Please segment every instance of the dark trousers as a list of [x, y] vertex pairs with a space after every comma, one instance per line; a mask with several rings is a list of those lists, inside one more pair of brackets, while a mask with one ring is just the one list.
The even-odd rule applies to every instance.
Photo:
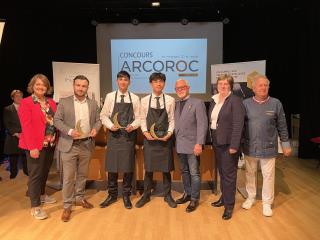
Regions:
[[218, 169], [220, 177], [220, 188], [222, 193], [221, 197], [225, 207], [224, 209], [233, 210], [235, 203], [236, 186], [237, 176], [237, 168], [239, 155], [238, 153], [232, 154], [229, 153], [229, 145], [222, 145], [220, 146], [214, 146], [215, 154], [217, 162]]
[[9, 155], [10, 169], [10, 178], [15, 178], [17, 176], [19, 168], [18, 164], [20, 158], [22, 165], [24, 174], [27, 175], [28, 175], [27, 161], [26, 158], [25, 154], [11, 154], [13, 155]]
[[41, 203], [40, 196], [44, 194], [45, 192], [45, 188], [48, 175], [53, 160], [54, 148], [50, 147], [46, 147], [48, 148], [44, 148], [40, 151], [39, 158], [32, 158], [29, 151], [26, 151], [26, 153], [28, 168], [29, 179], [28, 184], [28, 194], [30, 198], [31, 202], [31, 207], [37, 207], [41, 205]]
[[[144, 194], [142, 194], [146, 197], [150, 197], [151, 195], [151, 191], [153, 184], [153, 172], [145, 172], [144, 183]], [[171, 176], [170, 172], [162, 172], [163, 176], [163, 181], [164, 197], [165, 197], [171, 194]]]
[[[114, 197], [117, 197], [118, 195], [118, 173], [116, 172], [108, 172], [108, 194]], [[133, 172], [128, 172], [130, 173], [124, 173], [123, 176], [123, 196], [130, 196], [131, 194], [132, 186]]]

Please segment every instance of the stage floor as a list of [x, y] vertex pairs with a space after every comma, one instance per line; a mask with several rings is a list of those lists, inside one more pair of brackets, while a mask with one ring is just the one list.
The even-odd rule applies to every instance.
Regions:
[[[185, 213], [185, 205], [180, 205], [175, 209], [170, 209], [161, 197], [153, 197], [151, 201], [141, 209], [134, 208], [130, 210], [124, 209], [121, 197], [116, 203], [105, 209], [100, 209], [99, 204], [107, 196], [103, 190], [98, 192], [94, 189], [88, 189], [87, 194], [89, 201], [95, 205], [95, 209], [87, 210], [77, 206], [73, 210], [70, 222], [65, 223], [60, 220], [62, 209], [62, 192], [47, 188], [49, 194], [53, 194], [58, 201], [56, 204], [47, 205], [43, 206], [49, 215], [48, 219], [40, 221], [32, 218], [30, 214], [29, 199], [25, 197], [27, 178], [21, 171], [15, 180], [9, 180], [9, 173], [0, 166], [0, 175], [3, 179], [0, 183], [0, 240], [27, 240], [31, 239], [42, 240], [50, 239], [55, 240], [73, 240], [84, 239], [88, 240], [113, 239], [167, 240], [210, 239], [216, 239], [220, 240], [227, 239], [282, 239], [319, 239], [320, 233], [319, 223], [320, 213], [320, 168], [316, 169], [317, 160], [305, 160], [294, 158], [279, 158], [276, 164], [276, 196], [274, 204], [274, 216], [269, 218], [263, 216], [261, 201], [257, 201], [251, 210], [241, 210], [241, 203], [245, 200], [237, 191], [235, 208], [232, 220], [226, 221], [221, 219], [223, 208], [212, 208], [210, 203], [219, 198], [208, 190], [201, 191], [201, 198], [200, 205], [196, 211], [191, 213]], [[242, 186], [244, 182], [244, 170], [238, 170], [238, 186]], [[140, 198], [139, 194], [132, 196], [133, 205]], [[180, 197], [180, 193], [173, 192], [174, 198]], [[50, 177], [51, 179], [55, 177], [53, 172]]]

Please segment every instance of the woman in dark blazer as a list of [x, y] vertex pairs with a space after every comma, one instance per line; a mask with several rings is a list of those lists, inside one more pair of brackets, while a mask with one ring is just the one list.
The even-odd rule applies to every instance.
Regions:
[[224, 212], [222, 217], [225, 221], [231, 218], [235, 202], [237, 167], [239, 155], [239, 150], [242, 131], [244, 124], [245, 111], [242, 103], [242, 99], [232, 94], [233, 83], [234, 83], [232, 76], [226, 74], [220, 76], [217, 80], [217, 85], [218, 93], [213, 96], [209, 108], [208, 116], [211, 138], [220, 177], [220, 186], [222, 195], [218, 201], [212, 203], [212, 206], [217, 207], [225, 206]]
[[31, 95], [21, 101], [18, 113], [20, 119], [22, 131], [19, 141], [19, 147], [26, 151], [28, 169], [29, 173], [28, 192], [31, 202], [31, 215], [38, 219], [44, 219], [48, 217], [41, 207], [41, 203], [53, 203], [57, 201], [52, 197], [45, 195], [45, 187], [48, 175], [53, 159], [54, 149], [56, 141], [56, 131], [53, 122], [53, 117], [56, 110], [56, 103], [51, 99], [46, 97], [46, 95], [51, 93], [51, 87], [48, 78], [42, 74], [36, 74], [31, 80], [28, 85], [28, 91]]

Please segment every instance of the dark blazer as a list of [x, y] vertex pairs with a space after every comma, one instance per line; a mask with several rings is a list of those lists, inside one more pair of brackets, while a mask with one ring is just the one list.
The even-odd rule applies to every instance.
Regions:
[[14, 104], [12, 104], [4, 108], [3, 117], [4, 126], [6, 130], [6, 134], [4, 146], [4, 154], [8, 154], [9, 155], [14, 154], [18, 154], [22, 151], [18, 148], [19, 140], [16, 136], [13, 136], [14, 133], [21, 133], [21, 127], [19, 118], [15, 107]]
[[176, 149], [177, 153], [192, 154], [195, 144], [199, 144], [204, 145], [205, 143], [208, 123], [206, 113], [206, 109], [204, 104], [202, 100], [191, 97], [189, 97], [186, 102], [180, 116], [180, 102], [182, 101], [177, 101], [174, 115], [175, 125]]
[[[244, 125], [245, 110], [242, 101], [242, 99], [232, 94], [230, 94], [226, 99], [219, 113], [217, 122], [216, 137], [216, 143], [214, 144], [221, 145], [230, 145], [230, 148], [234, 149], [239, 150], [243, 127]], [[211, 126], [211, 114], [215, 104], [213, 98], [210, 104], [208, 113], [209, 125], [209, 129]]]

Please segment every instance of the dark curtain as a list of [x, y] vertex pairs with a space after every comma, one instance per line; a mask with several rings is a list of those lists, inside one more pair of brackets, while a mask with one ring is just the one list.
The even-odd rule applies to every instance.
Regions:
[[[283, 104], [287, 116], [288, 128], [290, 129], [290, 115], [298, 113], [301, 115], [299, 144], [299, 156], [303, 158], [310, 158], [314, 157], [313, 147], [309, 139], [320, 135], [319, 118], [320, 91], [319, 62], [320, 27], [319, 23], [320, 13], [317, 4], [313, 1], [306, 3], [293, 1], [291, 6], [276, 7], [272, 5], [244, 7], [244, 8], [225, 10], [223, 14], [230, 19], [229, 23], [224, 25], [224, 43], [223, 50], [225, 63], [260, 60], [267, 59], [267, 75], [271, 82], [270, 95], [279, 99]], [[27, 83], [34, 74], [40, 72], [48, 76], [52, 81], [52, 61], [81, 62], [96, 63], [96, 40], [95, 27], [90, 24], [91, 16], [87, 15], [67, 15], [43, 12], [16, 11], [5, 17], [7, 21], [0, 49], [0, 79], [1, 83], [0, 106], [0, 118], [3, 107], [11, 103], [10, 94], [12, 89], [26, 90]]]
[[300, 33], [300, 56], [298, 60], [300, 63], [301, 68], [300, 75], [300, 97], [299, 102], [301, 105], [300, 109], [301, 117], [300, 121], [299, 144], [299, 157], [304, 158], [315, 158], [315, 146], [310, 142], [310, 138], [320, 136], [320, 58], [320, 12], [318, 4], [310, 5], [303, 16], [303, 20]]

